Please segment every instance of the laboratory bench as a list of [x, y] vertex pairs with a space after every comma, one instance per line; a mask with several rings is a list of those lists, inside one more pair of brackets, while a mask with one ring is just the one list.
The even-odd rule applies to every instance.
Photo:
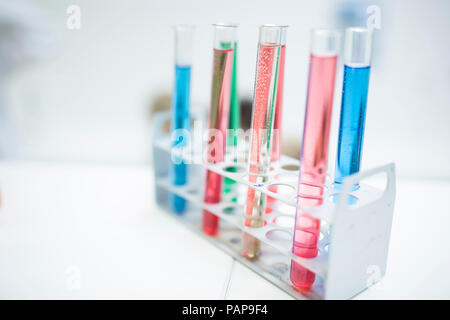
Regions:
[[[109, 165], [78, 163], [2, 161], [0, 165], [0, 299], [291, 299], [293, 298], [191, 231], [157, 206], [154, 197], [154, 180], [151, 166]], [[355, 297], [355, 299], [450, 299], [450, 232], [450, 203], [445, 199], [450, 193], [450, 181], [406, 178], [399, 176], [397, 180], [397, 192], [386, 275], [381, 281]]]

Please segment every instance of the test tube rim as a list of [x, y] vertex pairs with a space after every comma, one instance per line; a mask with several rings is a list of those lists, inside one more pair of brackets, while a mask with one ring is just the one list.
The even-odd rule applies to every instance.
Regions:
[[[342, 34], [340, 30], [335, 28], [329, 28], [317, 27], [319, 28], [314, 28], [310, 29], [310, 53], [315, 56], [320, 57], [332, 57], [339, 56], [339, 54], [341, 46], [341, 38]], [[325, 35], [332, 36], [336, 38], [336, 48], [328, 53], [317, 53], [313, 47], [313, 40], [315, 35]]]
[[311, 28], [310, 31], [312, 33], [317, 32], [333, 34], [337, 36], [340, 36], [341, 34], [340, 30], [335, 28], [330, 28], [319, 27], [315, 28]]
[[290, 27], [289, 25], [279, 24], [264, 24], [259, 26], [260, 30], [262, 28], [286, 28]]
[[372, 32], [373, 34], [373, 30], [369, 29], [371, 28], [361, 27], [357, 27], [353, 26], [351, 27], [347, 27], [345, 30], [345, 32], [351, 31], [356, 32], [362, 32], [366, 33], [366, 32], [371, 34]]
[[[268, 24], [264, 24], [259, 26], [259, 30], [258, 43], [261, 44], [267, 45], [274, 46], [281, 46], [286, 44], [286, 31], [289, 26], [289, 25]], [[264, 32], [269, 31], [269, 30], [274, 31], [278, 33], [276, 40], [267, 42], [268, 41], [262, 41], [262, 36]]]
[[[353, 26], [345, 29], [344, 57], [343, 61], [345, 66], [348, 66], [354, 68], [366, 68], [371, 66], [372, 54], [373, 32], [371, 28], [362, 27], [358, 26]], [[354, 34], [359, 34], [366, 38], [365, 55], [365, 61], [360, 62], [348, 61], [352, 59], [352, 51], [348, 45], [354, 40], [350, 40]]]
[[212, 25], [213, 27], [224, 28], [237, 28], [239, 27], [239, 23], [213, 23]]
[[194, 24], [177, 24], [172, 26], [172, 28], [175, 30], [195, 30], [197, 26]]

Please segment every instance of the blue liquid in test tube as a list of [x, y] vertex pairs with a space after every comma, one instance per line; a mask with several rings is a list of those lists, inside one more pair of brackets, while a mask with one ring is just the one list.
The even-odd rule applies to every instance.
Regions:
[[[184, 129], [189, 130], [190, 124], [189, 110], [190, 90], [191, 66], [176, 66], [175, 75], [175, 86], [173, 96], [173, 117], [172, 121], [173, 125], [173, 129]], [[187, 165], [182, 162], [178, 164], [172, 164], [172, 183], [178, 186], [187, 184]], [[173, 210], [179, 213], [185, 211], [185, 199], [176, 195], [172, 195], [172, 200]], [[173, 143], [175, 145], [183, 142], [178, 141]]]
[[[190, 115], [189, 111], [190, 99], [191, 68], [193, 57], [194, 26], [180, 25], [175, 28], [175, 79], [172, 103], [172, 114], [171, 131], [179, 129], [190, 130]], [[181, 186], [187, 184], [188, 167], [181, 158], [176, 158], [176, 162], [171, 163], [169, 175], [172, 184], [176, 186]], [[184, 213], [186, 204], [186, 199], [171, 193], [171, 207], [177, 213]], [[173, 142], [173, 147], [185, 147], [187, 142], [183, 140], [183, 135], [175, 135], [179, 139]]]
[[364, 132], [370, 68], [370, 66], [364, 67], [351, 67], [344, 65], [344, 76], [342, 98], [340, 124], [338, 145], [335, 178], [335, 183], [341, 183], [346, 176], [359, 172], [362, 152], [362, 145]]
[[359, 172], [362, 153], [362, 149], [365, 125], [366, 111], [369, 81], [372, 33], [370, 30], [361, 28], [347, 28], [346, 33], [344, 60], [344, 76], [342, 93], [340, 123], [335, 174], [335, 186], [339, 188], [345, 177], [353, 174]]

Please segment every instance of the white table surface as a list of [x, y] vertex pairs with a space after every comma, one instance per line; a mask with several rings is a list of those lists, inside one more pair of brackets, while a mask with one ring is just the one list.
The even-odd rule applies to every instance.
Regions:
[[[159, 209], [154, 200], [151, 168], [143, 166], [116, 166], [76, 164], [15, 162], [0, 162], [0, 186], [2, 201], [0, 212], [0, 298], [21, 298], [32, 299], [65, 298], [184, 299], [292, 299], [288, 295], [196, 235]], [[397, 194], [387, 272], [383, 280], [356, 297], [356, 299], [436, 298], [450, 298], [450, 201], [450, 182], [406, 179], [398, 178]]]

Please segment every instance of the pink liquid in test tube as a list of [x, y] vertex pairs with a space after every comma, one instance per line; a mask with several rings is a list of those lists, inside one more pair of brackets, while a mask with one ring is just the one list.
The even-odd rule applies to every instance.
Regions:
[[[260, 37], [258, 49], [255, 91], [254, 97], [252, 121], [252, 133], [250, 149], [249, 170], [249, 181], [255, 185], [266, 182], [269, 174], [270, 168], [274, 121], [276, 109], [280, 57], [282, 36], [284, 32], [284, 26], [262, 26], [260, 29]], [[255, 228], [260, 228], [263, 224], [263, 218], [266, 208], [266, 195], [252, 188], [248, 188], [244, 223], [246, 227]], [[244, 233], [242, 250], [244, 255], [249, 258], [254, 258], [259, 254], [260, 246], [260, 241], [247, 233]]]
[[[235, 40], [235, 25], [215, 25], [215, 43], [213, 63], [212, 91], [209, 118], [209, 126], [210, 132], [207, 148], [207, 159], [208, 163], [218, 163], [224, 161], [226, 144], [226, 131], [228, 127], [231, 84], [231, 78], [233, 62], [233, 47]], [[222, 185], [223, 176], [207, 169], [204, 198], [204, 202], [210, 204], [219, 203], [221, 199]], [[219, 221], [218, 217], [207, 210], [203, 210], [203, 230], [206, 234], [211, 235], [217, 234]], [[228, 49], [221, 49], [228, 46]]]
[[[283, 100], [284, 78], [285, 55], [286, 45], [282, 44], [280, 51], [280, 59], [278, 77], [278, 82], [276, 102], [276, 106], [274, 123], [273, 136], [273, 141], [271, 155], [271, 166], [276, 170], [278, 169], [280, 158], [281, 153], [282, 127], [282, 106]], [[270, 191], [275, 193], [279, 190], [276, 185], [268, 187]], [[267, 199], [268, 203], [273, 203], [276, 199], [269, 196]]]
[[[337, 49], [339, 34], [330, 30], [313, 30], [312, 37], [312, 46], [310, 60], [309, 78], [302, 147], [300, 157], [300, 167], [298, 191], [298, 204], [303, 208], [321, 205], [323, 201], [323, 193], [327, 167], [329, 136], [334, 92], [337, 57]], [[293, 245], [293, 252], [296, 256], [304, 258], [315, 258], [318, 253], [318, 242], [320, 234], [320, 220], [314, 218], [301, 209], [297, 209]], [[310, 288], [315, 280], [315, 274], [297, 263], [292, 261], [290, 277], [294, 286], [298, 288]]]

